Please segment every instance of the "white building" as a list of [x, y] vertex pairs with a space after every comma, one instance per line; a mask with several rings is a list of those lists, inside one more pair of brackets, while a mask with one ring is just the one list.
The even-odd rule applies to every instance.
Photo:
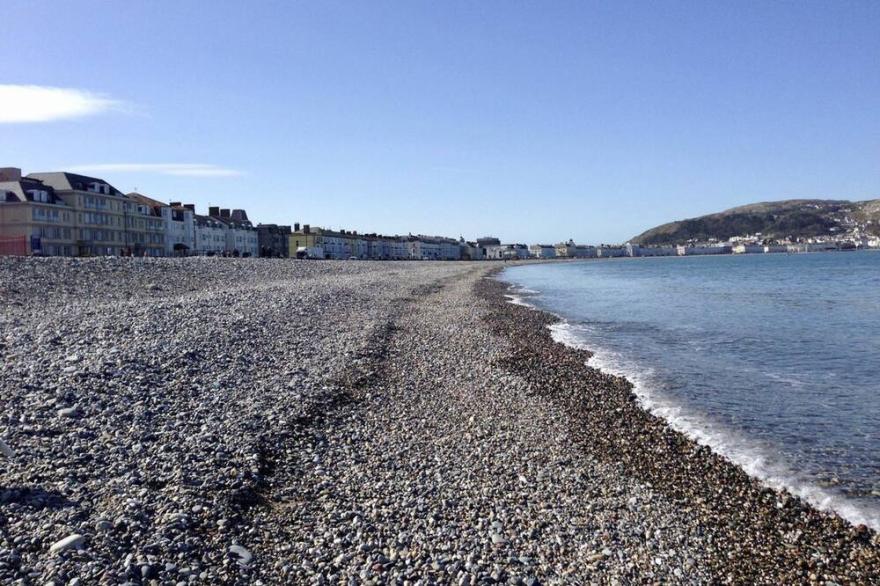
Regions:
[[323, 247], [326, 258], [339, 260], [348, 259], [351, 255], [351, 248], [349, 240], [344, 234], [332, 232], [322, 232], [320, 238], [321, 246]]
[[350, 239], [349, 237], [350, 256], [359, 259], [366, 259], [370, 258], [369, 253], [369, 241], [363, 237], [358, 237], [355, 232]]
[[663, 247], [665, 246], [654, 246], [644, 247], [628, 243], [626, 246], [626, 255], [632, 257], [674, 256], [677, 255], [677, 248], [674, 246]]
[[415, 260], [440, 260], [440, 243], [432, 240], [423, 239], [416, 237], [410, 237], [407, 242], [408, 248], [409, 258]]
[[241, 209], [222, 209], [213, 205], [209, 210], [209, 217], [225, 226], [224, 235], [225, 239], [223, 252], [227, 255], [246, 257], [259, 257], [259, 243], [258, 232], [249, 220], [245, 211]]
[[461, 260], [461, 247], [459, 242], [452, 239], [445, 238], [440, 240], [440, 258], [444, 260]]
[[390, 253], [390, 239], [378, 236], [370, 236], [367, 240], [368, 253], [367, 251], [368, 258], [375, 260], [386, 260], [391, 258]]
[[126, 196], [141, 205], [150, 208], [155, 215], [161, 218], [163, 235], [162, 240], [165, 256], [185, 255], [195, 250], [195, 207], [191, 204], [184, 206], [179, 202], [164, 203], [139, 193], [130, 193]]
[[409, 250], [408, 243], [404, 238], [396, 237], [389, 240], [389, 258], [396, 260], [409, 259]]
[[529, 247], [530, 255], [536, 258], [556, 258], [556, 249], [553, 245], [539, 244], [534, 244]]
[[227, 224], [227, 229], [225, 233], [226, 241], [226, 252], [235, 256], [250, 257], [255, 257], [259, 256], [259, 251], [258, 234], [256, 230], [253, 226], [246, 226], [233, 222]]
[[199, 255], [221, 255], [226, 252], [227, 240], [226, 236], [227, 224], [209, 216], [204, 216], [196, 214], [194, 217], [194, 252]]
[[596, 256], [601, 258], [622, 257], [627, 256], [627, 248], [623, 246], [603, 246], [596, 247]]
[[752, 244], [742, 243], [742, 242], [732, 246], [732, 254], [753, 254], [764, 253], [765, 249], [764, 245], [751, 243]]
[[707, 255], [728, 254], [732, 252], [732, 247], [725, 245], [697, 245], [689, 246], [679, 245], [677, 248], [677, 254], [680, 256]]
[[193, 205], [182, 206], [172, 204], [160, 210], [165, 224], [166, 244], [166, 255], [183, 254], [195, 249], [195, 213]]
[[528, 247], [524, 244], [503, 244], [499, 245], [486, 246], [486, 259], [491, 260], [512, 260], [529, 258], [530, 255]]

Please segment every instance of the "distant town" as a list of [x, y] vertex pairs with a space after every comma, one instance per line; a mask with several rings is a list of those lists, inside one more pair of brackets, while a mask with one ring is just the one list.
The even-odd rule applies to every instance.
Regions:
[[37, 256], [136, 256], [151, 257], [206, 256], [381, 260], [508, 260], [535, 258], [589, 258], [787, 253], [880, 248], [880, 237], [864, 234], [857, 228], [838, 235], [803, 239], [766, 239], [759, 233], [734, 237], [722, 242], [711, 239], [664, 246], [578, 244], [571, 240], [554, 244], [503, 243], [499, 238], [488, 236], [471, 240], [443, 236], [417, 235], [387, 235], [343, 229], [330, 229], [304, 224], [252, 224], [245, 210], [209, 207], [206, 214], [198, 214], [193, 204], [176, 201], [163, 202], [139, 193], [123, 193], [103, 179], [66, 172], [32, 173], [24, 176], [18, 167], [0, 168], [0, 255]]

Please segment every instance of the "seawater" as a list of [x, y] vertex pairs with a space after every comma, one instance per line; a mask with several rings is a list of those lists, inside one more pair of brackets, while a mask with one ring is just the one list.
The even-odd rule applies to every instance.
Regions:
[[821, 509], [835, 511], [848, 520], [880, 530], [880, 251], [830, 253], [603, 259], [516, 266], [505, 269], [500, 278], [514, 285], [514, 300], [558, 314], [561, 321], [551, 327], [555, 340], [595, 352], [588, 364], [629, 379], [642, 406], [667, 420], [671, 426], [723, 455], [772, 487], [785, 488]]

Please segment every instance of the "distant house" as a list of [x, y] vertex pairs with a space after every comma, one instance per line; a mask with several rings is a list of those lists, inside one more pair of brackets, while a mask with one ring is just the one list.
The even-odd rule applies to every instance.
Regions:
[[226, 225], [224, 250], [227, 255], [246, 257], [254, 257], [259, 255], [259, 244], [256, 230], [249, 220], [245, 211], [241, 209], [222, 209], [218, 207], [209, 207], [209, 217]]
[[260, 224], [256, 227], [259, 250], [259, 255], [263, 257], [286, 258], [290, 257], [289, 238], [292, 232], [290, 226], [285, 226], [274, 224]]
[[500, 244], [486, 247], [486, 259], [491, 260], [512, 260], [529, 258], [529, 248], [524, 244]]
[[600, 258], [610, 258], [627, 256], [627, 249], [623, 246], [611, 246], [603, 245], [596, 248], [596, 256]]
[[195, 227], [194, 223], [195, 211], [194, 205], [190, 204], [185, 206], [178, 202], [164, 203], [137, 192], [126, 194], [132, 200], [151, 209], [153, 213], [162, 219], [163, 237], [163, 243], [165, 256], [184, 256], [190, 254], [195, 249]]
[[486, 249], [482, 247], [475, 241], [464, 241], [463, 238], [460, 242], [460, 255], [462, 260], [466, 260], [477, 261], [486, 259]]
[[558, 243], [554, 246], [556, 256], [562, 258], [573, 258], [575, 255], [576, 246], [573, 240], [570, 239], [568, 242], [564, 242]]
[[765, 252], [763, 244], [757, 244], [739, 243], [732, 246], [732, 252], [735, 254], [752, 254], [761, 253], [761, 254]]
[[529, 247], [530, 255], [536, 258], [552, 258], [556, 257], [556, 249], [553, 245], [541, 244], [534, 244]]
[[195, 253], [202, 256], [223, 255], [226, 251], [226, 237], [227, 225], [211, 216], [194, 214], [194, 235]]

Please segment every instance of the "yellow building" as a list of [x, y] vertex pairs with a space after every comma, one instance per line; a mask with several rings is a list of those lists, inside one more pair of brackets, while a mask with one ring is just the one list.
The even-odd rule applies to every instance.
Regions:
[[312, 248], [320, 245], [321, 236], [320, 229], [312, 230], [309, 224], [300, 229], [299, 224], [295, 224], [293, 232], [288, 236], [290, 256], [293, 257], [296, 255], [296, 251], [301, 247]]
[[53, 188], [39, 181], [21, 177], [20, 169], [10, 168], [0, 169], [0, 254], [27, 255], [37, 254], [65, 256], [73, 256], [78, 252], [75, 243], [75, 211], [56, 194]]
[[164, 221], [145, 205], [131, 200], [104, 180], [65, 172], [31, 173], [26, 179], [38, 180], [54, 190], [55, 195], [65, 202], [74, 211], [75, 236], [74, 234], [75, 254], [80, 256], [128, 254], [154, 256], [164, 256]]

